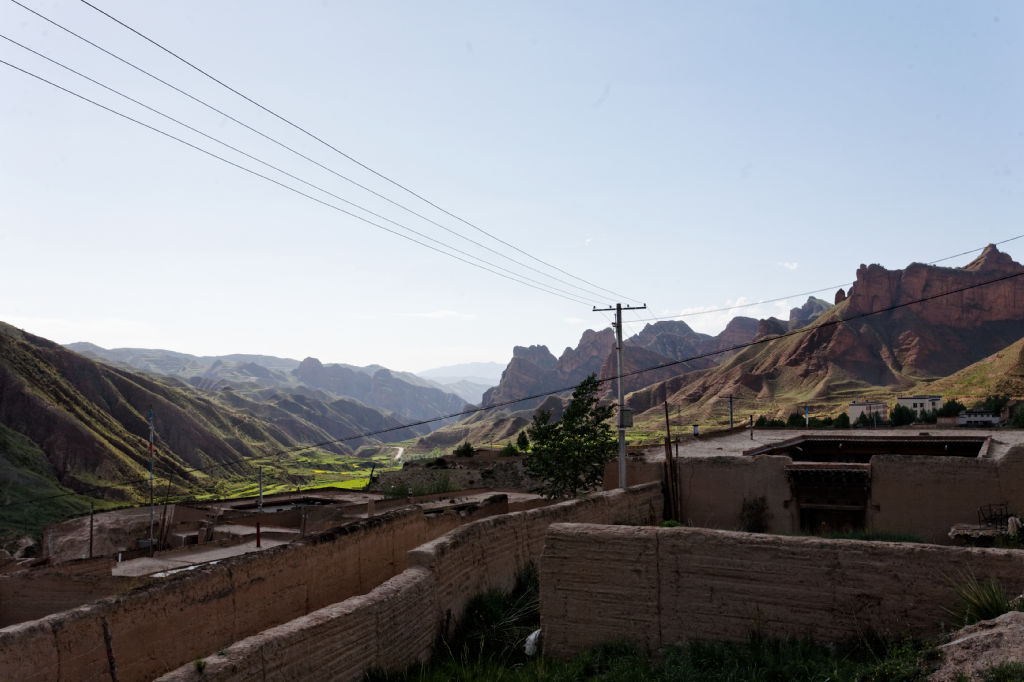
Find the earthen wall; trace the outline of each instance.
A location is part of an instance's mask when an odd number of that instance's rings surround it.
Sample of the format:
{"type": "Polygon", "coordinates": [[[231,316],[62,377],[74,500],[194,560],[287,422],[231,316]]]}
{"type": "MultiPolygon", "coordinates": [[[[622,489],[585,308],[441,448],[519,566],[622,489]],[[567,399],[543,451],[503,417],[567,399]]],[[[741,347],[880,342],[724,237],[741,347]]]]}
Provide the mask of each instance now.
{"type": "Polygon", "coordinates": [[[361,679],[363,672],[373,667],[395,669],[426,659],[437,636],[453,625],[470,597],[491,588],[511,588],[518,570],[539,558],[548,525],[561,521],[588,521],[604,523],[650,524],[660,521],[662,503],[659,483],[601,493],[579,500],[483,519],[457,528],[408,552],[409,568],[362,595],[336,603],[233,644],[222,653],[206,657],[201,676],[193,664],[186,664],[160,678],[163,682],[199,681],[238,682],[254,679],[273,680],[344,681],[361,679]]]}
{"type": "Polygon", "coordinates": [[[1013,595],[1024,589],[1024,552],[918,544],[826,540],[808,537],[788,537],[691,528],[637,528],[561,524],[550,526],[540,563],[541,613],[545,653],[565,657],[597,643],[628,640],[652,650],[691,639],[744,640],[754,631],[773,637],[808,636],[821,641],[839,641],[876,633],[885,635],[931,637],[952,624],[946,607],[956,603],[955,584],[969,574],[981,579],[995,578],[1013,595]]]}

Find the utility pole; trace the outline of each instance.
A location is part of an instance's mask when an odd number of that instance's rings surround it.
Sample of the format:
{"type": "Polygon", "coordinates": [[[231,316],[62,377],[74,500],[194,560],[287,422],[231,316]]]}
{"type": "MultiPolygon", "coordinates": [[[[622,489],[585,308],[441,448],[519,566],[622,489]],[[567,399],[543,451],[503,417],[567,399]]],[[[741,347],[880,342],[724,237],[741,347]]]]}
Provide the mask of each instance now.
{"type": "Polygon", "coordinates": [[[731,394],[729,397],[729,426],[730,430],[734,428],[733,415],[733,397],[731,394]]]}
{"type": "Polygon", "coordinates": [[[150,513],[149,536],[149,542],[150,556],[153,556],[154,530],[154,416],[152,406],[149,407],[149,443],[150,465],[150,513]]]}
{"type": "Polygon", "coordinates": [[[259,486],[258,509],[256,523],[256,547],[261,549],[261,520],[263,505],[263,468],[261,464],[259,467],[259,486]]]}
{"type": "Polygon", "coordinates": [[[626,453],[625,430],[627,426],[624,420],[625,408],[623,402],[622,373],[622,351],[623,347],[622,334],[622,310],[641,310],[646,309],[646,304],[638,307],[624,306],[620,303],[612,307],[600,309],[594,307],[593,312],[605,312],[614,310],[617,318],[613,324],[616,330],[617,374],[617,393],[618,401],[617,405],[618,437],[618,468],[619,488],[626,488],[626,453]]]}

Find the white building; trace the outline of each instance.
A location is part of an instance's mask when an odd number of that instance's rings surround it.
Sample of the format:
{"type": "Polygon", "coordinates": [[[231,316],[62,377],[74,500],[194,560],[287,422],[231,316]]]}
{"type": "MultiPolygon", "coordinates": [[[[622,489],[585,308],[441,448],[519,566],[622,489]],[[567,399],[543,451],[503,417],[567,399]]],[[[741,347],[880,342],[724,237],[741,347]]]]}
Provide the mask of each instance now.
{"type": "Polygon", "coordinates": [[[986,427],[997,426],[1001,423],[1000,415],[989,412],[966,410],[960,413],[957,419],[958,426],[982,426],[986,427]]]}
{"type": "Polygon", "coordinates": [[[886,402],[876,401],[852,401],[849,406],[848,410],[848,414],[851,424],[856,422],[863,413],[868,419],[880,423],[888,422],[888,406],[886,402]]]}
{"type": "Polygon", "coordinates": [[[919,416],[926,412],[940,409],[944,403],[942,395],[916,395],[914,396],[901,396],[897,398],[897,404],[908,408],[912,410],[919,416]]]}

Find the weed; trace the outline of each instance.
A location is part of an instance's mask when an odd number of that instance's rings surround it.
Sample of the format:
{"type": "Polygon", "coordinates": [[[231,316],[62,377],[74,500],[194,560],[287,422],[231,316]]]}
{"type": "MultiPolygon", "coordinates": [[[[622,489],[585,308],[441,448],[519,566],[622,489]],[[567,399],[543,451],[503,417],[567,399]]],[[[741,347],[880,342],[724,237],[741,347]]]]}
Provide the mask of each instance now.
{"type": "Polygon", "coordinates": [[[196,671],[201,674],[204,672],[206,665],[206,661],[198,657],[194,662],[194,666],[196,671]]]}
{"type": "Polygon", "coordinates": [[[982,682],[1024,682],[1024,663],[1016,662],[1005,662],[989,668],[981,673],[981,678],[982,682]]]}
{"type": "Polygon", "coordinates": [[[955,584],[955,589],[958,602],[953,608],[944,609],[953,616],[958,625],[969,625],[984,620],[995,618],[1015,608],[1002,585],[996,580],[991,578],[980,580],[970,573],[964,573],[955,584]]]}

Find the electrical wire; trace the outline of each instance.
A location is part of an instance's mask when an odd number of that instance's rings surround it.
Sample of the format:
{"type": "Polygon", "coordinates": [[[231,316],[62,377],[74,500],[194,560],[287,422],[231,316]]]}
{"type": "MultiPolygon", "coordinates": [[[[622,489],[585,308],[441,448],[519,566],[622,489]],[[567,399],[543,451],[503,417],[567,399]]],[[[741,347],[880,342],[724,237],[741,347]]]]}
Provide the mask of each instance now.
{"type": "Polygon", "coordinates": [[[0,59],[0,63],[111,113],[187,146],[222,162],[339,212],[361,221],[367,224],[464,263],[518,283],[578,303],[585,303],[585,301],[533,284],[514,276],[507,275],[434,246],[382,225],[336,205],[295,188],[283,182],[246,167],[201,147],[98,102],[27,70],[0,59]]]}
{"type": "MultiPolygon", "coordinates": [[[[740,309],[788,300],[788,299],[811,295],[828,291],[832,291],[842,287],[853,286],[852,281],[838,284],[800,293],[796,293],[785,296],[748,303],[682,314],[637,319],[633,322],[647,322],[674,319],[679,319],[740,309]]],[[[926,263],[926,265],[932,265],[983,250],[987,245],[948,256],[926,263]]],[[[1024,238],[1024,234],[1020,234],[991,244],[998,246],[1024,238]]]]}
{"type": "Polygon", "coordinates": [[[328,148],[367,171],[452,218],[531,259],[578,281],[624,300],[638,302],[640,299],[625,296],[599,286],[538,258],[465,219],[441,207],[415,191],[367,165],[318,136],[246,95],[148,36],[86,0],[81,0],[84,4],[163,51],[241,98],[328,148]]]}
{"type": "Polygon", "coordinates": [[[433,225],[492,253],[570,287],[583,291],[598,299],[603,298],[595,292],[587,290],[515,259],[470,238],[346,176],[273,137],[247,124],[235,117],[163,79],[68,28],[49,17],[25,5],[18,0],[10,0],[16,5],[111,57],[210,110],[230,120],[236,124],[345,181],[433,225]]]}
{"type": "MultiPolygon", "coordinates": [[[[407,226],[338,195],[320,186],[305,180],[283,169],[217,138],[134,98],[5,35],[0,34],[1,38],[37,56],[141,107],[241,155],[300,183],[327,195],[380,220],[384,221],[468,258],[477,260],[513,276],[518,277],[542,287],[577,298],[577,294],[550,285],[512,271],[497,264],[483,259],[407,226]]],[[[586,302],[595,303],[595,299],[586,302]]]]}
{"type": "MultiPolygon", "coordinates": [[[[621,377],[626,378],[722,354],[769,343],[874,316],[971,290],[1024,276],[1024,272],[1018,272],[927,296],[846,317],[841,317],[774,336],[734,345],[729,347],[624,373],[621,377]]],[[[252,460],[291,454],[329,445],[378,436],[440,421],[456,419],[529,401],[565,393],[572,390],[576,386],[567,386],[558,389],[545,391],[513,399],[509,399],[490,405],[461,411],[404,424],[280,450],[276,453],[256,455],[202,467],[191,468],[181,471],[190,472],[242,463],[252,460]]],[[[70,492],[31,500],[5,503],[0,508],[37,502],[81,493],[70,492]]],[[[617,376],[597,378],[598,385],[616,380],[617,376]]]]}

